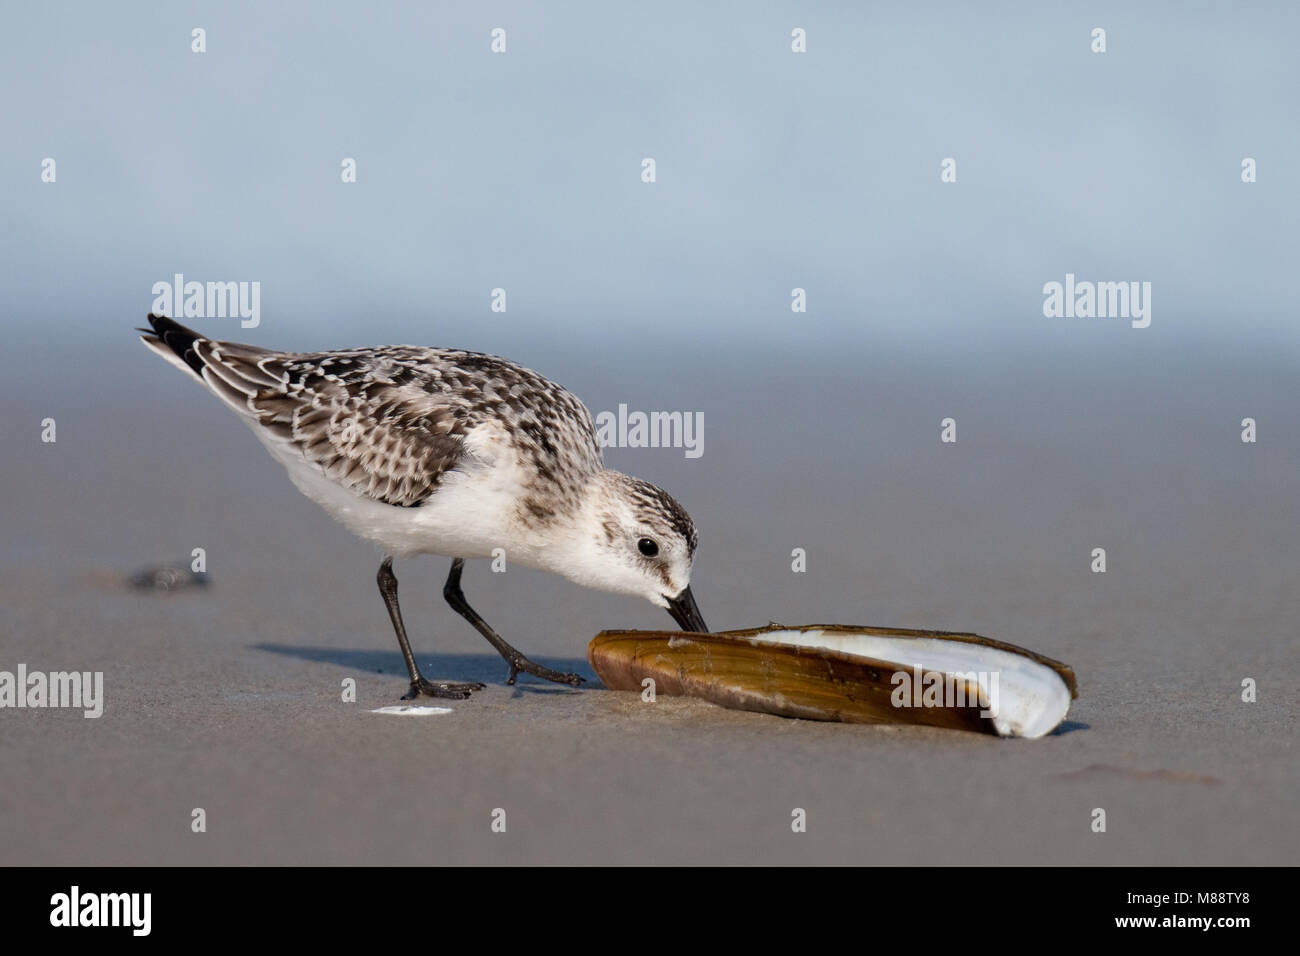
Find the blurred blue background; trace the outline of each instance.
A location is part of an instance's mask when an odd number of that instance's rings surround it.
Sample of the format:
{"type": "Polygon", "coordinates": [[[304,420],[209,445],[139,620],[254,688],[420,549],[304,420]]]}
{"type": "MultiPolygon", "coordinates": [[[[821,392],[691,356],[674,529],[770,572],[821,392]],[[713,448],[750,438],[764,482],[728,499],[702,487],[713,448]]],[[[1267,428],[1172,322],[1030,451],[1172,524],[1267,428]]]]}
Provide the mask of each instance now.
{"type": "MultiPolygon", "coordinates": [[[[0,157],[6,311],[18,337],[52,320],[80,338],[118,342],[151,306],[151,284],[182,271],[189,279],[261,281],[262,327],[244,331],[232,319],[193,323],[217,336],[300,350],[399,341],[517,354],[520,349],[642,348],[655,362],[695,346],[778,352],[793,346],[845,358],[882,349],[964,357],[973,350],[1045,356],[1079,346],[1296,352],[1296,244],[1300,6],[1279,4],[895,4],[309,3],[13,4],[0,34],[5,149],[0,157]],[[1042,286],[1073,271],[1080,279],[1151,281],[1153,324],[1141,332],[1118,320],[1049,320],[1042,315],[1042,286]],[[807,315],[791,314],[791,288],[807,289],[807,315]],[[488,311],[492,288],[507,289],[508,313],[488,311]],[[1258,160],[1258,183],[1240,182],[1244,156],[1258,160]],[[358,183],[340,182],[342,158],[357,159],[358,183]],[[943,158],[957,159],[957,184],[939,182],[943,158]],[[56,158],[57,184],[40,182],[42,158],[56,158]],[[489,51],[492,28],[507,30],[506,54],[489,51]],[[807,30],[807,54],[791,53],[792,28],[807,30]],[[207,53],[191,53],[191,28],[206,29],[207,53]],[[657,160],[657,183],[641,183],[641,159],[657,160]],[[1090,31],[1106,28],[1108,52],[1092,53],[1090,31]]],[[[46,370],[40,355],[11,349],[6,365],[16,377],[46,370]]]]}

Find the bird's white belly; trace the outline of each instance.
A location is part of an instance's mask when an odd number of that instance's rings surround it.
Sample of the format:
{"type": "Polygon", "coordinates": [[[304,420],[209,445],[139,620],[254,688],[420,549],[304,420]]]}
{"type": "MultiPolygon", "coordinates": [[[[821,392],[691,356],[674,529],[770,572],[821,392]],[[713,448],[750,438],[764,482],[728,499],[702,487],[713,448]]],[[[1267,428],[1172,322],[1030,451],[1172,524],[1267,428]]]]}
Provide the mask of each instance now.
{"type": "Polygon", "coordinates": [[[447,472],[438,490],[419,507],[392,506],[361,495],[329,478],[318,465],[304,458],[294,446],[266,435],[264,428],[252,428],[275,458],[283,464],[296,487],[354,533],[379,544],[389,555],[400,557],[423,553],[469,558],[490,558],[497,547],[509,550],[518,533],[513,518],[518,501],[518,477],[512,468],[470,465],[467,470],[447,472]]]}

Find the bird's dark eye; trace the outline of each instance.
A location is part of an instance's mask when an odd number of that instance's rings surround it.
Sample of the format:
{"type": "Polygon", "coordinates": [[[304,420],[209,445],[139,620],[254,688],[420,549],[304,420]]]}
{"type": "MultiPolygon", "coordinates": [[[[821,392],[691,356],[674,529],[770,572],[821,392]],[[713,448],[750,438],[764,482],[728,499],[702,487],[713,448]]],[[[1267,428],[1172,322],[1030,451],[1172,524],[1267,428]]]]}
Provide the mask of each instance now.
{"type": "Polygon", "coordinates": [[[647,557],[653,557],[657,556],[659,552],[659,548],[656,542],[648,538],[641,538],[638,542],[638,548],[641,554],[647,557]]]}

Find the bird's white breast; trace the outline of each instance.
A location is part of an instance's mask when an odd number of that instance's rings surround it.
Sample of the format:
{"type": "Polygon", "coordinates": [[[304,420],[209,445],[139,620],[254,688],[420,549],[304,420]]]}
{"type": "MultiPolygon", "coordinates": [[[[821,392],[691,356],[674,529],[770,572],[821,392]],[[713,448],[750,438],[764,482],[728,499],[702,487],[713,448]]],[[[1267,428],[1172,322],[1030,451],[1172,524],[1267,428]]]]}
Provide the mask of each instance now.
{"type": "Polygon", "coordinates": [[[520,539],[520,530],[514,518],[527,477],[503,427],[497,422],[485,422],[465,435],[467,456],[459,466],[443,475],[437,490],[418,507],[397,507],[362,496],[327,476],[321,466],[303,456],[295,446],[267,434],[265,429],[253,424],[253,430],[275,458],[283,464],[296,487],[354,533],[379,544],[388,554],[400,557],[423,553],[469,558],[492,557],[495,548],[506,548],[507,556],[528,564],[529,543],[520,539]]]}

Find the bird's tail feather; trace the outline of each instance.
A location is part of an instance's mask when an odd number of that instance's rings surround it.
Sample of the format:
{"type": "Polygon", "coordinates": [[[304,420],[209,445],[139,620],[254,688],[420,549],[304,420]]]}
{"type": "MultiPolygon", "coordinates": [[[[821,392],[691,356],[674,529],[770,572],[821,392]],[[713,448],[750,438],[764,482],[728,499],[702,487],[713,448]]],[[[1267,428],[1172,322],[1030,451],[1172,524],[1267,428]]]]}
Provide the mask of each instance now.
{"type": "Polygon", "coordinates": [[[204,338],[193,330],[168,317],[151,313],[147,317],[152,329],[138,329],[146,334],[140,337],[145,345],[172,364],[201,378],[204,364],[193,348],[194,342],[204,338]]]}

